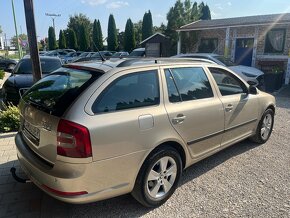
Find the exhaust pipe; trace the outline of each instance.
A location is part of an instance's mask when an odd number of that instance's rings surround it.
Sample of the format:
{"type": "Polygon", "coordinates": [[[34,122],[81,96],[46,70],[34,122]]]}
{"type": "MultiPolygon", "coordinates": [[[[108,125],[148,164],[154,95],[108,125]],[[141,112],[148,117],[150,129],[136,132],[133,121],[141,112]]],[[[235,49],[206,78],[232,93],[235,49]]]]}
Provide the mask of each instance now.
{"type": "Polygon", "coordinates": [[[16,175],[16,168],[14,167],[13,166],[10,170],[11,173],[13,178],[18,182],[21,183],[30,183],[31,181],[32,180],[26,179],[21,178],[16,175]]]}

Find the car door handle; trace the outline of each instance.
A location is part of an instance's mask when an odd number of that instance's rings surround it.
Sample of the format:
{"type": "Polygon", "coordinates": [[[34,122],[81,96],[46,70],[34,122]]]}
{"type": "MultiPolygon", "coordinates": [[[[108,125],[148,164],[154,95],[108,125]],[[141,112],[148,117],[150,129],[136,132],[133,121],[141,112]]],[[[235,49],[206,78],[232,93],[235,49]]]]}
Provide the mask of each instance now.
{"type": "Polygon", "coordinates": [[[175,124],[179,124],[183,122],[185,120],[186,116],[182,114],[178,114],[175,118],[172,119],[172,123],[175,124]]]}
{"type": "Polygon", "coordinates": [[[231,112],[232,111],[234,106],[232,104],[228,104],[225,108],[226,113],[227,112],[231,112]]]}

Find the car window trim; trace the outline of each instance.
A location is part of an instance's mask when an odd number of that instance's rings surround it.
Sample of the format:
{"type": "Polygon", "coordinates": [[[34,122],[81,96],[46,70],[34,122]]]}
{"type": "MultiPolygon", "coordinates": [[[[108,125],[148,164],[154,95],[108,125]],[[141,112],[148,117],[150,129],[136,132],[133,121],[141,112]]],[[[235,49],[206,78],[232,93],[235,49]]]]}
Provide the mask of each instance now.
{"type": "Polygon", "coordinates": [[[141,71],[136,71],[128,73],[121,75],[113,80],[101,91],[97,97],[92,103],[90,107],[90,111],[94,114],[92,115],[98,115],[115,113],[132,110],[141,109],[151,107],[159,107],[161,103],[161,99],[160,84],[159,71],[158,69],[154,69],[148,70],[145,69],[141,71]],[[111,87],[112,87],[112,83],[121,78],[122,77],[129,75],[136,74],[144,72],[148,72],[149,71],[155,71],[157,83],[157,88],[159,100],[158,103],[157,103],[153,105],[143,106],[135,107],[119,110],[104,112],[94,112],[93,108],[94,102],[98,101],[99,98],[111,87]]]}

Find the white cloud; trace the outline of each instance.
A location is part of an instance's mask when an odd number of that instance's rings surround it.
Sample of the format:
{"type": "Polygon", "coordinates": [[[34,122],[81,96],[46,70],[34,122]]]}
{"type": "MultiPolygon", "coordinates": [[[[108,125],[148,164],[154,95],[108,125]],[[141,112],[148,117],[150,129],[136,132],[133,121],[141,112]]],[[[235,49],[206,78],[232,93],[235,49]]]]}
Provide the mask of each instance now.
{"type": "Polygon", "coordinates": [[[166,18],[164,16],[160,14],[157,14],[153,16],[158,19],[161,19],[166,18]]]}
{"type": "Polygon", "coordinates": [[[81,3],[86,4],[88,4],[92,6],[96,6],[99,5],[104,4],[108,1],[106,0],[81,0],[81,3]]]}
{"type": "Polygon", "coordinates": [[[215,7],[220,10],[223,10],[223,8],[221,4],[220,3],[216,3],[218,4],[215,4],[215,7]]]}
{"type": "Polygon", "coordinates": [[[228,3],[227,1],[227,5],[230,6],[233,4],[229,1],[228,3]]]}
{"type": "Polygon", "coordinates": [[[107,8],[110,9],[115,9],[126,6],[129,6],[129,3],[128,2],[120,1],[114,1],[116,2],[112,2],[106,5],[107,8]]]}

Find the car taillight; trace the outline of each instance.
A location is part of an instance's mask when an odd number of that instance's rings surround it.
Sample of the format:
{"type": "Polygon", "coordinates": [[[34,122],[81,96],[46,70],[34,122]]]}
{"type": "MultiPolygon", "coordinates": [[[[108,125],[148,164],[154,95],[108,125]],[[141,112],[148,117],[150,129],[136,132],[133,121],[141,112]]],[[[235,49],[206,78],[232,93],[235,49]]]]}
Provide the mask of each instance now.
{"type": "Polygon", "coordinates": [[[92,150],[89,132],[87,128],[81,125],[65,120],[61,119],[59,122],[57,130],[57,154],[63,156],[77,158],[84,158],[91,157],[92,155],[92,150]]]}

